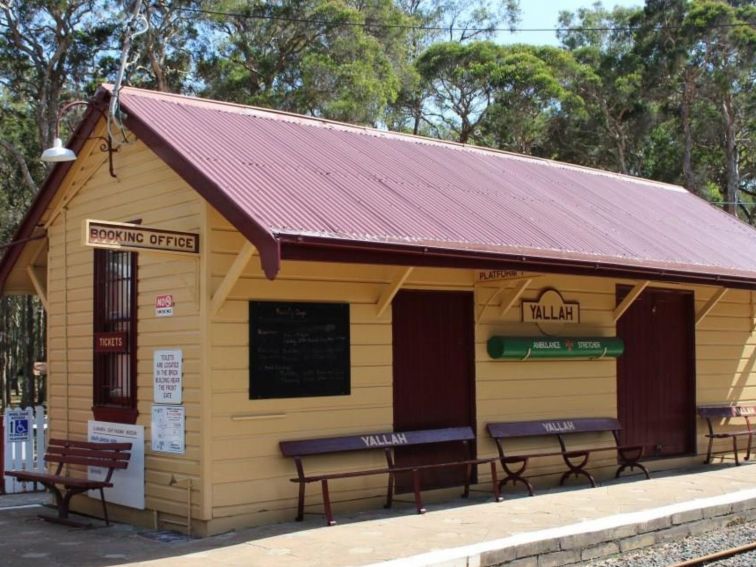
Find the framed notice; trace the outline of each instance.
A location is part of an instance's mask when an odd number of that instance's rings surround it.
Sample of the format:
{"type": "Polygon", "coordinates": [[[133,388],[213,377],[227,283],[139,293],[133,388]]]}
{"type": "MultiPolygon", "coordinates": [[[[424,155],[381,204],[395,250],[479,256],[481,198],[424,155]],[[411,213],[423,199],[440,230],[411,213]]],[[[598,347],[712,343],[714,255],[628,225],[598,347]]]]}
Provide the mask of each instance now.
{"type": "Polygon", "coordinates": [[[344,303],[274,302],[253,302],[249,304],[250,338],[250,376],[249,399],[287,398],[346,395],[350,395],[350,336],[349,305],[344,303]]]}
{"type": "Polygon", "coordinates": [[[152,436],[151,446],[153,451],[157,452],[177,454],[185,454],[185,408],[181,406],[153,405],[152,410],[151,432],[152,436]]]}
{"type": "Polygon", "coordinates": [[[155,350],[153,359],[154,402],[165,404],[178,404],[182,403],[182,370],[183,363],[181,350],[155,350]]]}
{"type": "MultiPolygon", "coordinates": [[[[132,443],[128,468],[115,470],[112,477],[113,487],[104,489],[107,501],[142,510],[145,508],[144,476],[144,427],[139,425],[94,421],[89,420],[88,425],[88,442],[127,442],[132,443]]],[[[107,473],[107,469],[96,467],[88,467],[88,479],[97,480],[104,479],[107,473]]],[[[99,491],[89,491],[90,497],[99,499],[99,491]]]]}

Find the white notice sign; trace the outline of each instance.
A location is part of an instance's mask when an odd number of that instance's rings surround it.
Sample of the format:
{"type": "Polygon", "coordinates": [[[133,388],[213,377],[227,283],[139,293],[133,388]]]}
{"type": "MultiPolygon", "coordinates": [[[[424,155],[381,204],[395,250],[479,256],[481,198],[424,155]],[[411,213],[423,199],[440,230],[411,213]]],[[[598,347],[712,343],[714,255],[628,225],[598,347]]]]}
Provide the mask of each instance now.
{"type": "Polygon", "coordinates": [[[164,404],[178,404],[182,403],[182,350],[155,350],[153,359],[154,365],[154,402],[164,404]]]}
{"type": "Polygon", "coordinates": [[[152,405],[152,450],[156,452],[179,454],[185,454],[184,432],[185,428],[185,408],[181,406],[152,405]]]}
{"type": "MultiPolygon", "coordinates": [[[[145,508],[144,485],[144,427],[140,425],[125,424],[95,421],[88,421],[88,441],[93,442],[132,442],[131,454],[128,466],[125,470],[115,470],[112,477],[113,487],[104,489],[107,501],[142,510],[145,508]]],[[[108,470],[96,467],[88,467],[88,478],[98,480],[104,478],[108,470]]],[[[90,496],[99,500],[99,491],[88,491],[90,496]]]]}

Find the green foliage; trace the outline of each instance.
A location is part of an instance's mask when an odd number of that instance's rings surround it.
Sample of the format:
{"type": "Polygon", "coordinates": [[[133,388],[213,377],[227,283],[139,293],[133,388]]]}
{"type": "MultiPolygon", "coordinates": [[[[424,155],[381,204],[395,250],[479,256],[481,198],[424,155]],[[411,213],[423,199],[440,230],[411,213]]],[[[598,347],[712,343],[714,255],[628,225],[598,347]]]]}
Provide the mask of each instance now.
{"type": "Polygon", "coordinates": [[[274,3],[259,1],[238,5],[234,2],[224,4],[224,9],[241,14],[236,17],[221,16],[211,24],[219,39],[219,48],[202,53],[198,65],[198,78],[206,84],[201,93],[209,97],[362,123],[378,123],[388,104],[396,100],[400,86],[400,73],[406,54],[406,29],[400,27],[410,22],[390,0],[378,0],[369,3],[323,0],[285,1],[274,3]]]}

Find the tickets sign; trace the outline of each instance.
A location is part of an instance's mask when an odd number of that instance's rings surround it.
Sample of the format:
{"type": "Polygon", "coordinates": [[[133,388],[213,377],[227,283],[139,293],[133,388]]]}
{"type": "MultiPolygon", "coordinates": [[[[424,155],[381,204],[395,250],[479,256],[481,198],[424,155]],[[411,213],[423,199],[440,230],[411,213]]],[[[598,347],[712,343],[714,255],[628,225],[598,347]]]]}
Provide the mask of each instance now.
{"type": "Polygon", "coordinates": [[[172,231],[132,224],[102,221],[87,219],[84,223],[83,241],[86,246],[99,248],[133,250],[137,251],[146,250],[161,252],[195,254],[199,253],[199,235],[191,233],[172,231]]]}
{"type": "Polygon", "coordinates": [[[124,353],[128,351],[127,333],[123,332],[99,332],[94,334],[94,352],[101,353],[124,353]]]}

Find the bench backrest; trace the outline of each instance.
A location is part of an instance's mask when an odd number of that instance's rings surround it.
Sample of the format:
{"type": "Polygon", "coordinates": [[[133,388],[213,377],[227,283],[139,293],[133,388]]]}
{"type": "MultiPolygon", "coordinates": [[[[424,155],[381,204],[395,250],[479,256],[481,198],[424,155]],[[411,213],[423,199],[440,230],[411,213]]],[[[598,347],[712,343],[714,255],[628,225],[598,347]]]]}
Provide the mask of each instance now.
{"type": "Polygon", "coordinates": [[[302,456],[378,449],[390,449],[396,447],[458,441],[472,441],[476,438],[471,427],[455,427],[450,428],[396,432],[367,433],[358,435],[285,441],[278,443],[283,456],[292,457],[304,457],[302,456]]]}
{"type": "Polygon", "coordinates": [[[45,462],[57,463],[58,469],[56,474],[60,474],[64,464],[69,464],[108,469],[107,480],[109,480],[114,469],[126,469],[130,458],[131,443],[106,443],[51,439],[48,444],[45,458],[45,462]]]}
{"type": "Polygon", "coordinates": [[[569,419],[524,421],[518,422],[504,422],[488,423],[486,427],[490,436],[496,439],[539,436],[544,435],[562,435],[574,433],[605,432],[609,431],[616,432],[622,428],[616,418],[567,418],[569,419]]]}
{"type": "Polygon", "coordinates": [[[731,405],[715,405],[699,406],[697,409],[699,416],[706,418],[747,417],[751,416],[756,417],[756,405],[731,405]]]}

